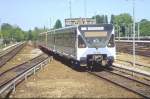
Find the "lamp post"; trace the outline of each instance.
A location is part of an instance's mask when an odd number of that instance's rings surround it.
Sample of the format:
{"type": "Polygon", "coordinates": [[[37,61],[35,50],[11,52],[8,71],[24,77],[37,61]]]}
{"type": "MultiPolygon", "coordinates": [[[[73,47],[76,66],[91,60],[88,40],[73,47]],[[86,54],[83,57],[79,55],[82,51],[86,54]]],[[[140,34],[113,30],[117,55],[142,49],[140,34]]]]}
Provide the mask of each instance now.
{"type": "Polygon", "coordinates": [[[135,66],[135,0],[132,0],[132,4],[133,12],[133,66],[135,66]]]}

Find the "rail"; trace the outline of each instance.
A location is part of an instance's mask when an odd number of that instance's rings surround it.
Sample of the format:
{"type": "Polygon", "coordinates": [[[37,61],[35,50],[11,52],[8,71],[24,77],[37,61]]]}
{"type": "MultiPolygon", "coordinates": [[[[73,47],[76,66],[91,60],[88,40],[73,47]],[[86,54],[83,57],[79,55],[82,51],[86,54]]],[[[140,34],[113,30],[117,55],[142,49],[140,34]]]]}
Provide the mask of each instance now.
{"type": "MultiPolygon", "coordinates": [[[[145,56],[146,57],[150,57],[150,41],[136,41],[135,48],[137,49],[135,51],[136,55],[145,56]]],[[[132,41],[119,41],[121,42],[117,41],[116,42],[116,48],[118,51],[119,52],[128,53],[129,54],[133,54],[133,46],[132,41]]]]}
{"type": "Polygon", "coordinates": [[[21,43],[17,44],[14,48],[9,51],[4,52],[4,54],[2,55],[0,55],[0,67],[4,65],[5,63],[6,65],[6,61],[7,62],[19,52],[25,45],[24,41],[23,43],[21,43]]]}
{"type": "Polygon", "coordinates": [[[19,43],[14,46],[12,47],[14,48],[11,47],[6,50],[8,50],[8,51],[3,51],[3,54],[0,55],[0,68],[2,66],[7,62],[19,52],[17,51],[19,51],[24,47],[26,43],[24,42],[20,43],[19,43]],[[12,49],[10,50],[9,51],[8,49],[12,49]]]}
{"type": "MultiPolygon", "coordinates": [[[[139,67],[142,66],[148,68],[150,68],[149,64],[145,63],[144,64],[140,62],[136,62],[135,64],[139,67]]],[[[118,61],[120,61],[132,64],[134,63],[131,61],[119,59],[115,59],[118,61]]]]}
{"type": "MultiPolygon", "coordinates": [[[[136,43],[150,43],[150,40],[135,40],[136,43]]],[[[133,40],[115,40],[115,42],[128,42],[126,43],[130,42],[129,43],[133,42],[133,40]]]]}
{"type": "Polygon", "coordinates": [[[25,81],[29,75],[34,74],[35,74],[36,71],[43,68],[44,65],[48,64],[51,60],[52,59],[48,58],[47,59],[34,66],[30,69],[24,72],[17,77],[15,78],[10,82],[0,89],[0,97],[2,94],[3,93],[7,90],[10,89],[10,90],[13,89],[13,93],[16,89],[16,85],[24,79],[25,81]]]}
{"type": "Polygon", "coordinates": [[[150,73],[145,71],[143,71],[139,69],[131,67],[127,67],[119,64],[114,63],[113,66],[113,68],[114,66],[116,70],[117,68],[121,70],[123,72],[130,74],[134,74],[135,76],[139,76],[144,78],[148,80],[150,80],[150,73]]]}
{"type": "Polygon", "coordinates": [[[2,49],[1,49],[0,53],[0,57],[1,57],[6,54],[8,53],[19,46],[25,43],[26,42],[18,42],[14,44],[6,47],[2,49]]]}
{"type": "Polygon", "coordinates": [[[148,83],[143,82],[138,80],[133,77],[127,76],[121,73],[122,74],[113,71],[111,70],[104,69],[104,70],[99,72],[95,71],[97,72],[91,71],[89,71],[87,72],[97,77],[101,78],[114,84],[126,89],[135,93],[143,97],[144,98],[150,98],[150,84],[148,83]]]}
{"type": "MultiPolygon", "coordinates": [[[[136,40],[150,40],[150,36],[142,36],[140,37],[135,37],[136,40]]],[[[115,37],[115,39],[121,40],[125,39],[126,40],[132,40],[134,38],[132,37],[115,37]]]]}

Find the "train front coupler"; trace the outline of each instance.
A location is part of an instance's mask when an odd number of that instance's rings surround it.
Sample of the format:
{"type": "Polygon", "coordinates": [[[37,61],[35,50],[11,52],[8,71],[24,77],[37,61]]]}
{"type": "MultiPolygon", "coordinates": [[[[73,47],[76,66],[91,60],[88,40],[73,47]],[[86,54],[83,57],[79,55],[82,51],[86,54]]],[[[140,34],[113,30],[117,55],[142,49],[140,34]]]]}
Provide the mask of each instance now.
{"type": "Polygon", "coordinates": [[[88,55],[87,56],[87,66],[95,66],[97,64],[104,66],[107,64],[107,55],[105,54],[90,54],[88,55]]]}

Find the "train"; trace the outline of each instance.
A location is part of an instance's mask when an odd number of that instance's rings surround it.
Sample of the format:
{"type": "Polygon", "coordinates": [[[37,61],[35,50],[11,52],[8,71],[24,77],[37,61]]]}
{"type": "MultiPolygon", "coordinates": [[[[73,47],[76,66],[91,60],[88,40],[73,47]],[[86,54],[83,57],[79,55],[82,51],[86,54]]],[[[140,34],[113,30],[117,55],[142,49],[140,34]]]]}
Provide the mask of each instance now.
{"type": "Polygon", "coordinates": [[[114,26],[111,24],[90,24],[92,25],[87,24],[85,25],[70,26],[58,29],[55,29],[45,32],[39,34],[38,43],[39,48],[45,49],[61,56],[66,57],[67,57],[71,63],[76,64],[75,66],[87,66],[89,69],[94,67],[94,65],[96,65],[106,67],[110,67],[116,58],[116,52],[114,26]]]}

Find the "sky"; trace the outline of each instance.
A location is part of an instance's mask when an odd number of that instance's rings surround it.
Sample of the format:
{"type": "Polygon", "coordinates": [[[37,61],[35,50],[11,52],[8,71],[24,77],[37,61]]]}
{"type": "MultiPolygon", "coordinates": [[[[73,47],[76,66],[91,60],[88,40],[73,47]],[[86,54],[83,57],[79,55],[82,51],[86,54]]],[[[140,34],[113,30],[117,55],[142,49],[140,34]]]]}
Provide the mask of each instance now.
{"type": "MultiPolygon", "coordinates": [[[[43,28],[44,26],[48,28],[52,27],[55,23],[56,20],[59,19],[62,21],[64,27],[64,19],[70,17],[69,2],[69,0],[0,0],[0,24],[4,23],[8,23],[14,25],[16,25],[20,27],[24,30],[34,29],[34,27],[36,27],[43,28]]],[[[97,14],[104,15],[102,14],[108,15],[108,19],[110,19],[111,14],[118,15],[122,13],[130,13],[132,16],[132,0],[71,0],[71,6],[72,10],[71,10],[73,19],[74,18],[83,17],[88,16],[86,17],[91,17],[97,14]],[[85,1],[86,3],[86,9],[87,7],[86,14],[85,15],[85,1]]],[[[150,0],[135,0],[135,15],[136,21],[138,21],[142,19],[146,19],[150,20],[150,0]]]]}

